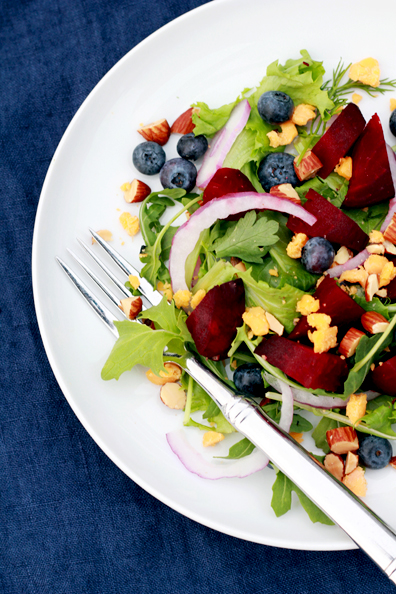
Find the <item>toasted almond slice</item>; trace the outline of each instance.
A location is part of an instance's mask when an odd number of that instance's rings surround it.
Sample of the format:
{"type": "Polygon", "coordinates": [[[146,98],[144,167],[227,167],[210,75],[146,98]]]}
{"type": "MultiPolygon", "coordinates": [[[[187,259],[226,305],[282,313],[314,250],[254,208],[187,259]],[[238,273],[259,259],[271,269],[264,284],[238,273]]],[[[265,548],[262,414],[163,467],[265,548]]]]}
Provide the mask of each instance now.
{"type": "Polygon", "coordinates": [[[391,221],[383,234],[386,241],[387,239],[391,244],[396,244],[396,212],[393,216],[391,221]]]}
{"type": "Polygon", "coordinates": [[[366,335],[361,331],[354,328],[350,328],[345,335],[340,344],[338,349],[340,354],[348,358],[354,355],[357,347],[361,338],[366,335]]]}
{"type": "Polygon", "coordinates": [[[273,315],[266,311],[265,316],[267,320],[269,325],[269,329],[274,332],[280,336],[282,336],[284,329],[284,327],[273,315]]]}
{"type": "Polygon", "coordinates": [[[370,333],[370,334],[374,334],[381,333],[385,331],[389,324],[385,317],[377,312],[373,311],[366,311],[361,317],[361,323],[364,329],[370,333]]]}
{"type": "Polygon", "coordinates": [[[365,288],[365,297],[367,302],[372,301],[372,300],[374,296],[377,292],[379,288],[379,282],[378,275],[376,274],[370,274],[367,279],[366,285],[365,288]]]}
{"type": "Polygon", "coordinates": [[[186,393],[181,386],[177,383],[171,383],[169,382],[161,386],[160,393],[160,397],[162,402],[169,408],[179,410],[183,410],[185,406],[186,402],[186,393]]]}
{"type": "Polygon", "coordinates": [[[124,198],[127,203],[138,203],[143,201],[151,192],[150,187],[142,181],[135,178],[130,184],[124,184],[124,198]]]}
{"type": "Polygon", "coordinates": [[[159,385],[163,385],[169,383],[176,382],[180,380],[182,373],[181,368],[176,364],[172,362],[167,362],[164,364],[165,372],[161,370],[159,375],[154,374],[150,368],[146,373],[146,376],[149,381],[154,384],[159,385]]]}
{"type": "Polygon", "coordinates": [[[120,309],[122,309],[127,317],[131,320],[135,320],[137,316],[142,310],[142,300],[138,295],[137,297],[133,297],[122,299],[120,302],[120,309]]]}
{"type": "Polygon", "coordinates": [[[346,426],[333,429],[326,432],[326,438],[331,451],[336,454],[345,454],[349,451],[356,451],[359,447],[358,439],[356,431],[351,427],[346,426]]]}
{"type": "Polygon", "coordinates": [[[346,456],[345,465],[345,474],[349,474],[354,470],[356,469],[358,465],[359,457],[358,455],[351,451],[349,451],[346,456]]]}
{"type": "Polygon", "coordinates": [[[162,146],[167,143],[169,139],[171,131],[170,127],[166,119],[163,118],[148,125],[140,127],[137,131],[148,141],[156,142],[158,144],[162,146]]]}

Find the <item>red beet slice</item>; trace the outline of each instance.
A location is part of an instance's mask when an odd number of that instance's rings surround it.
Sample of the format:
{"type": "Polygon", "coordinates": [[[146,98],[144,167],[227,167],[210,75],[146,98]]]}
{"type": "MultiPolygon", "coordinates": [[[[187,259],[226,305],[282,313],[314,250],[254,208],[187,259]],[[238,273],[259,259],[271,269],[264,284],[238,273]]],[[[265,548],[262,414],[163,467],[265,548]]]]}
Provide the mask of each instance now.
{"type": "Polygon", "coordinates": [[[386,288],[387,290],[387,296],[388,298],[393,300],[396,299],[396,278],[392,280],[386,288]]]}
{"type": "MultiPolygon", "coordinates": [[[[329,315],[332,319],[332,325],[341,326],[346,323],[351,324],[356,320],[359,320],[364,313],[363,308],[359,305],[337,285],[336,281],[330,277],[326,277],[317,288],[313,296],[320,300],[320,307],[317,313],[323,313],[329,315]]],[[[312,330],[307,321],[307,316],[302,316],[294,329],[289,336],[289,339],[295,340],[303,337],[307,335],[308,330],[312,330]]]]}
{"type": "Polygon", "coordinates": [[[331,392],[336,392],[341,388],[342,380],[348,375],[348,367],[345,361],[337,355],[326,353],[319,354],[314,352],[310,347],[294,342],[286,338],[277,336],[272,336],[271,338],[260,343],[255,352],[258,356],[265,356],[267,361],[272,365],[277,367],[287,375],[304,386],[309,389],[322,389],[331,392]]]}
{"type": "Polygon", "coordinates": [[[381,365],[377,366],[371,374],[371,377],[377,389],[383,393],[393,397],[396,396],[396,355],[386,361],[381,365]]]}
{"type": "Polygon", "coordinates": [[[215,198],[217,198],[229,193],[236,193],[250,191],[256,191],[247,176],[237,169],[227,168],[219,168],[210,181],[205,190],[202,197],[203,203],[204,204],[215,198]]]}
{"type": "Polygon", "coordinates": [[[342,206],[345,207],[364,207],[372,205],[393,197],[395,193],[383,132],[380,120],[377,114],[374,114],[364,130],[352,151],[353,171],[347,194],[342,206]]]}
{"type": "Polygon", "coordinates": [[[332,242],[348,247],[357,251],[362,251],[369,241],[368,235],[361,229],[359,225],[339,209],[322,196],[315,191],[311,189],[306,194],[307,201],[303,206],[306,210],[317,217],[317,222],[313,225],[308,225],[303,221],[294,216],[290,216],[288,220],[287,227],[295,233],[304,233],[310,237],[323,237],[332,242]]]}
{"type": "Polygon", "coordinates": [[[340,158],[344,157],[363,131],[366,122],[359,108],[354,104],[350,102],[344,109],[318,142],[313,147],[312,152],[316,155],[323,165],[317,174],[324,179],[331,173],[339,162],[340,158]]]}
{"type": "Polygon", "coordinates": [[[240,278],[232,281],[213,287],[189,316],[187,320],[187,326],[193,338],[199,353],[204,357],[220,359],[225,358],[235,336],[237,328],[243,324],[242,315],[245,310],[245,294],[243,282],[240,278]]]}

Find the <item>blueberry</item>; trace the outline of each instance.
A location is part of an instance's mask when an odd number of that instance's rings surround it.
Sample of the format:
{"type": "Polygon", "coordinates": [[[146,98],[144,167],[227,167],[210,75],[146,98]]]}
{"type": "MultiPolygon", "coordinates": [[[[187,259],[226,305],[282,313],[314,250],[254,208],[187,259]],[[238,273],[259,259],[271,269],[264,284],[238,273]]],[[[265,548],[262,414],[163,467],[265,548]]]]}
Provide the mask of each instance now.
{"type": "Polygon", "coordinates": [[[158,174],[165,162],[166,158],[165,152],[161,146],[154,142],[148,141],[140,144],[134,149],[132,159],[133,157],[133,164],[139,172],[148,175],[153,175],[158,174]]]}
{"type": "Polygon", "coordinates": [[[321,237],[312,237],[305,245],[302,250],[302,254],[301,261],[308,272],[320,274],[329,269],[334,260],[335,254],[333,246],[329,241],[321,237]]]}
{"type": "Polygon", "coordinates": [[[195,165],[189,161],[183,158],[173,158],[166,162],[163,166],[160,173],[160,182],[164,188],[181,188],[189,192],[195,187],[197,172],[195,165]]]}
{"type": "Polygon", "coordinates": [[[238,367],[234,373],[233,380],[238,391],[242,394],[259,397],[263,395],[265,391],[263,379],[261,374],[262,370],[261,366],[251,363],[247,363],[238,367]]]}
{"type": "Polygon", "coordinates": [[[393,135],[396,136],[396,109],[394,110],[393,110],[390,117],[389,124],[390,130],[393,135]]]}
{"type": "Polygon", "coordinates": [[[369,468],[376,469],[382,468],[388,465],[392,455],[392,447],[389,441],[386,439],[371,435],[368,435],[360,439],[360,446],[357,452],[363,465],[369,468]]]}
{"type": "Polygon", "coordinates": [[[299,182],[294,169],[294,156],[287,153],[269,153],[260,163],[257,174],[260,182],[264,190],[267,192],[275,185],[286,183],[290,183],[293,187],[297,186],[299,182]]]}
{"type": "Polygon", "coordinates": [[[180,157],[194,161],[203,156],[206,151],[208,147],[208,141],[204,135],[200,135],[196,136],[192,132],[182,136],[179,140],[177,144],[177,151],[180,157]]]}
{"type": "Polygon", "coordinates": [[[262,119],[270,124],[283,123],[291,118],[294,108],[293,102],[290,96],[280,91],[268,91],[261,95],[258,101],[257,108],[262,119]]]}

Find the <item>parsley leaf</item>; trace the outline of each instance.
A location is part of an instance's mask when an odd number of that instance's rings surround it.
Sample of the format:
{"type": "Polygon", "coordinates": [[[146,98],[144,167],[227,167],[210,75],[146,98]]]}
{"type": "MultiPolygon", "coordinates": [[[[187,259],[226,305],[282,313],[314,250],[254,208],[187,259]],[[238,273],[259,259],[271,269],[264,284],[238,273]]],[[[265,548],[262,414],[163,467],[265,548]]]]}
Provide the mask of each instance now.
{"type": "Polygon", "coordinates": [[[237,221],[236,224],[228,229],[223,237],[218,238],[214,243],[213,248],[216,253],[217,257],[222,258],[233,256],[249,262],[261,263],[263,256],[268,252],[265,248],[276,243],[278,240],[276,233],[279,227],[278,223],[265,217],[257,218],[255,211],[249,211],[245,216],[237,221]]]}

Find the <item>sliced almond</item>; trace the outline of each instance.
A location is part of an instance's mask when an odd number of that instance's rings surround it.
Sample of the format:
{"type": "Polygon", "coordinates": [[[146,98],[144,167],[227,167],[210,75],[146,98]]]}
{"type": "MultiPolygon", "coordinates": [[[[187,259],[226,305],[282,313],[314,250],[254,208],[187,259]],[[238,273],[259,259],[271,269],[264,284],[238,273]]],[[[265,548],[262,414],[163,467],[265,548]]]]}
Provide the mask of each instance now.
{"type": "Polygon", "coordinates": [[[169,383],[169,382],[161,386],[160,393],[160,397],[162,402],[169,408],[179,410],[183,410],[185,406],[186,402],[186,393],[181,386],[177,383],[169,383]]]}
{"type": "Polygon", "coordinates": [[[371,254],[375,254],[382,255],[385,253],[385,246],[382,244],[371,244],[366,246],[366,250],[371,254]]]}
{"type": "Polygon", "coordinates": [[[365,288],[365,295],[366,301],[370,302],[379,289],[379,282],[378,275],[376,274],[370,274],[367,279],[366,285],[365,288]]]}
{"type": "Polygon", "coordinates": [[[365,334],[361,331],[354,328],[350,328],[345,335],[340,344],[338,349],[340,354],[348,358],[354,355],[360,340],[365,334]]]}
{"type": "Polygon", "coordinates": [[[326,432],[326,438],[331,451],[336,454],[345,454],[349,451],[356,451],[359,447],[358,439],[356,431],[351,427],[339,427],[326,432]]]}
{"type": "Polygon", "coordinates": [[[393,244],[396,244],[396,213],[394,213],[392,219],[390,223],[383,234],[384,238],[393,244]]]}
{"type": "Polygon", "coordinates": [[[154,374],[150,368],[146,373],[146,378],[152,383],[156,385],[163,385],[167,383],[171,383],[179,381],[182,375],[182,371],[180,367],[176,364],[172,362],[166,362],[164,365],[166,371],[160,371],[159,375],[154,374]]]}
{"type": "Polygon", "coordinates": [[[344,477],[344,462],[340,455],[334,453],[330,453],[325,456],[324,463],[325,468],[336,478],[340,480],[344,477]]]}
{"type": "Polygon", "coordinates": [[[156,142],[158,144],[162,146],[168,142],[171,132],[171,130],[167,120],[163,118],[152,123],[148,125],[140,127],[137,131],[148,141],[156,142]]]}
{"type": "Polygon", "coordinates": [[[354,470],[356,469],[358,465],[359,457],[358,455],[351,451],[349,451],[346,456],[345,465],[345,474],[349,474],[354,470]]]}
{"type": "Polygon", "coordinates": [[[267,320],[269,325],[269,329],[274,332],[280,336],[282,336],[284,330],[284,326],[271,314],[269,312],[265,312],[265,316],[267,320]]]}
{"type": "Polygon", "coordinates": [[[366,311],[361,317],[361,323],[364,329],[370,333],[370,334],[374,334],[381,333],[385,331],[389,324],[385,317],[377,312],[373,311],[366,311]]]}
{"type": "Polygon", "coordinates": [[[345,246],[342,246],[337,252],[334,259],[334,263],[337,265],[341,265],[346,263],[346,262],[352,258],[353,254],[354,253],[345,246]]]}
{"type": "Polygon", "coordinates": [[[142,310],[142,300],[138,295],[137,297],[125,298],[120,301],[120,308],[130,320],[134,320],[142,310]]]}
{"type": "Polygon", "coordinates": [[[274,196],[281,197],[279,198],[284,198],[294,203],[299,205],[301,204],[301,200],[297,192],[290,183],[286,183],[284,184],[279,184],[272,187],[271,188],[269,193],[274,196]]]}
{"type": "Polygon", "coordinates": [[[394,255],[396,255],[396,246],[388,240],[385,240],[383,243],[385,250],[385,252],[394,255]]]}

